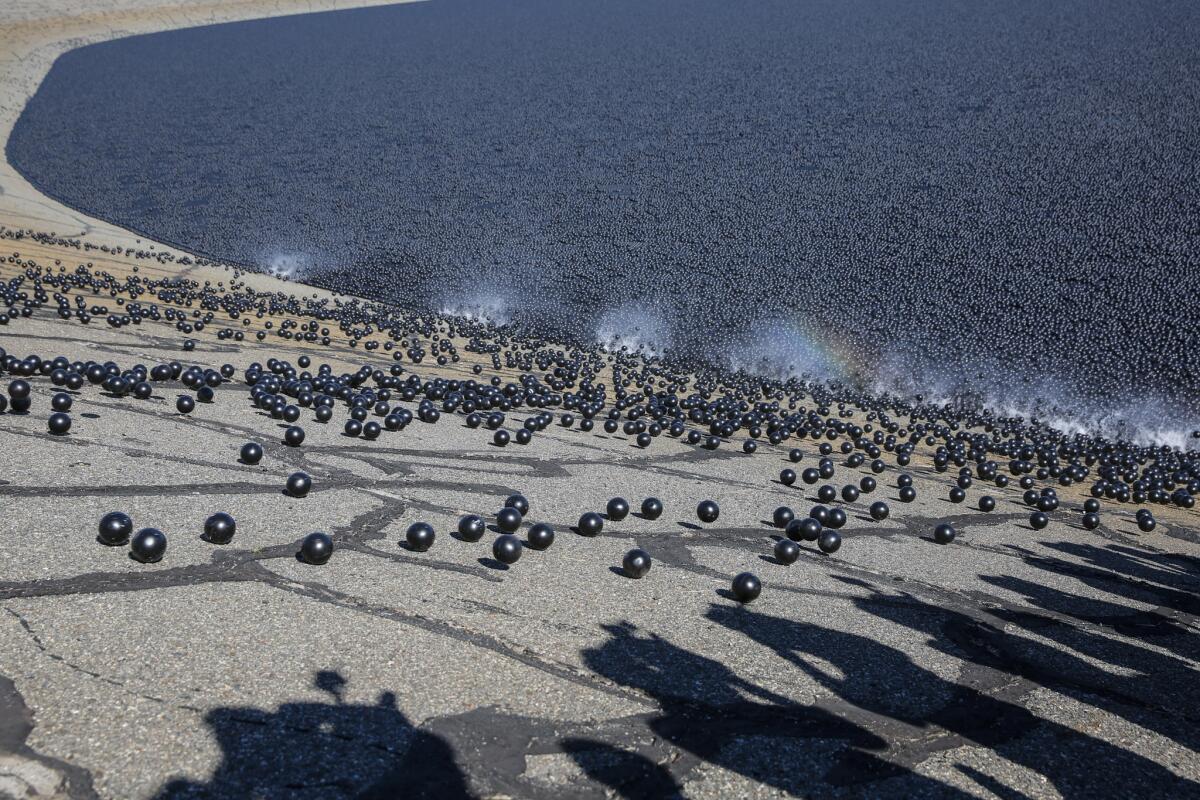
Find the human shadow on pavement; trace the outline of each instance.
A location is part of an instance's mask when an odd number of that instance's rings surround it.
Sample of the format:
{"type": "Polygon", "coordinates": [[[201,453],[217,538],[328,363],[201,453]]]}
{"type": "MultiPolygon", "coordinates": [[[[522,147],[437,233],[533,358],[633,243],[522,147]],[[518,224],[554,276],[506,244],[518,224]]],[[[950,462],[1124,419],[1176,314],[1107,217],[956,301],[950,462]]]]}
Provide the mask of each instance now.
{"type": "Polygon", "coordinates": [[[416,729],[396,706],[396,697],[390,693],[382,693],[375,704],[354,704],[343,701],[345,680],[338,672],[324,671],[314,676],[315,685],[332,696],[332,702],[284,702],[274,713],[253,707],[224,707],[209,712],[204,718],[222,748],[222,760],[208,781],[171,780],[158,791],[157,798],[304,798],[358,797],[375,798],[459,798],[471,796],[450,745],[441,738],[416,729]]]}
{"type": "MultiPolygon", "coordinates": [[[[965,797],[963,793],[934,779],[914,774],[906,767],[874,757],[888,748],[888,740],[850,720],[820,707],[799,703],[748,681],[719,661],[687,651],[652,633],[643,633],[628,622],[602,626],[611,636],[603,645],[582,651],[583,660],[590,669],[620,684],[652,696],[661,709],[645,723],[657,737],[697,759],[789,793],[805,795],[830,784],[850,785],[903,776],[908,781],[900,796],[965,797]],[[850,747],[854,763],[844,765],[838,754],[850,747]]],[[[670,797],[675,785],[658,771],[650,771],[644,784],[624,782],[618,791],[625,797],[670,797]],[[653,794],[651,787],[658,787],[664,794],[653,794]]],[[[592,772],[592,777],[603,781],[604,775],[592,772]]]]}
{"type": "Polygon", "coordinates": [[[706,617],[769,648],[848,705],[868,713],[872,729],[889,739],[888,759],[903,764],[915,764],[937,751],[972,745],[990,749],[995,755],[1042,777],[1064,797],[1100,797],[1125,798],[1143,796],[1150,786],[1158,797],[1200,796],[1200,787],[1138,753],[1050,719],[1037,711],[1039,701],[1032,696],[1039,687],[1008,654],[1013,643],[1006,640],[1007,634],[952,609],[929,605],[910,595],[877,595],[856,600],[856,605],[874,615],[927,636],[930,647],[966,662],[956,682],[916,663],[909,654],[866,635],[714,604],[706,617]]]}

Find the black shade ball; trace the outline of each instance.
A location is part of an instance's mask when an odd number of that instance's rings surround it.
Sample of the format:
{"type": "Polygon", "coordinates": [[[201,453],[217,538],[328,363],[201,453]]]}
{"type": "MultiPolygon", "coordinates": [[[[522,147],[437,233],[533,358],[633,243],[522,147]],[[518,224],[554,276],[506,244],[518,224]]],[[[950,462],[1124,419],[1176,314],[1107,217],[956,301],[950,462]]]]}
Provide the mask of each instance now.
{"type": "Polygon", "coordinates": [[[838,507],[829,509],[825,525],[830,528],[839,529],[845,525],[848,519],[846,511],[842,508],[838,507]]]}
{"type": "Polygon", "coordinates": [[[789,468],[785,468],[780,473],[779,479],[782,484],[786,486],[791,486],[795,484],[797,477],[795,471],[789,468]]]}
{"type": "Polygon", "coordinates": [[[190,395],[181,395],[177,397],[176,407],[178,412],[182,414],[189,414],[195,409],[195,401],[190,395]]]}
{"type": "Polygon", "coordinates": [[[322,565],[328,562],[332,554],[334,547],[332,539],[328,534],[321,532],[313,532],[306,536],[300,546],[299,556],[304,562],[314,565],[322,565]]]}
{"type": "Polygon", "coordinates": [[[461,517],[458,523],[457,530],[462,539],[472,542],[477,541],[482,537],[486,530],[486,524],[482,518],[477,515],[469,514],[461,517]]]}
{"type": "Polygon", "coordinates": [[[522,552],[523,546],[520,540],[515,536],[511,534],[502,534],[494,540],[492,548],[493,555],[496,560],[504,564],[512,564],[519,560],[522,552]]]}
{"type": "Polygon", "coordinates": [[[884,520],[888,517],[890,510],[886,503],[882,501],[876,501],[870,506],[869,513],[870,517],[876,521],[880,521],[884,520]]]}
{"type": "Polygon", "coordinates": [[[774,510],[772,519],[776,528],[786,528],[795,518],[795,513],[790,507],[784,506],[780,506],[774,510]]]}
{"type": "Polygon", "coordinates": [[[144,528],[136,533],[130,541],[130,552],[133,558],[143,563],[154,563],[162,559],[167,549],[167,538],[163,532],[154,528],[144,528]]]}
{"type": "Polygon", "coordinates": [[[67,413],[57,412],[48,417],[48,427],[49,433],[57,436],[61,436],[67,434],[71,427],[72,419],[67,413]]]}
{"type": "Polygon", "coordinates": [[[236,521],[231,515],[225,512],[217,512],[206,520],[204,528],[204,539],[215,544],[228,544],[236,533],[236,521]]]}
{"type": "Polygon", "coordinates": [[[762,586],[761,581],[753,574],[749,572],[744,572],[737,575],[733,580],[731,585],[731,589],[734,596],[739,602],[746,603],[753,601],[761,594],[762,586]]]}
{"type": "Polygon", "coordinates": [[[1156,522],[1153,516],[1148,513],[1146,515],[1142,516],[1137,520],[1137,524],[1140,531],[1145,533],[1149,533],[1155,530],[1156,526],[1156,522]]]}
{"type": "Polygon", "coordinates": [[[496,513],[496,523],[500,530],[506,533],[511,533],[516,531],[519,527],[522,521],[523,517],[520,511],[516,508],[510,506],[506,506],[496,513]]]}
{"type": "Polygon", "coordinates": [[[63,392],[54,394],[51,400],[51,406],[54,411],[61,412],[67,412],[71,409],[73,402],[72,396],[63,392]]]}
{"type": "Polygon", "coordinates": [[[613,521],[620,521],[626,518],[629,513],[630,509],[629,503],[623,498],[619,497],[614,497],[608,501],[606,508],[606,512],[609,519],[613,521]]]}
{"type": "Polygon", "coordinates": [[[841,545],[841,536],[836,531],[830,530],[824,530],[820,535],[818,539],[818,547],[824,553],[831,554],[837,551],[841,545]]]}
{"type": "Polygon", "coordinates": [[[720,511],[718,504],[714,501],[710,500],[703,500],[698,504],[696,513],[698,518],[705,523],[710,523],[714,522],[718,519],[720,511]]]}
{"type": "Polygon", "coordinates": [[[287,445],[293,447],[297,447],[301,445],[305,438],[305,432],[298,426],[290,426],[285,430],[284,440],[287,445]]]}
{"type": "Polygon", "coordinates": [[[948,544],[953,541],[956,535],[956,531],[952,525],[948,523],[942,523],[935,527],[934,532],[934,540],[939,544],[948,544]]]}
{"type": "Polygon", "coordinates": [[[639,579],[645,576],[649,572],[652,563],[650,555],[644,550],[640,549],[632,549],[624,556],[622,564],[624,573],[629,577],[635,579],[639,579]]]}
{"type": "Polygon", "coordinates": [[[579,533],[585,536],[596,536],[602,532],[604,521],[600,514],[593,512],[585,512],[579,519],[577,526],[579,533]]]}
{"type": "Polygon", "coordinates": [[[406,532],[405,537],[409,549],[419,552],[424,552],[430,549],[434,543],[436,536],[435,532],[432,526],[425,522],[416,522],[409,526],[406,532]]]}
{"type": "Polygon", "coordinates": [[[303,497],[307,495],[312,487],[312,479],[307,473],[300,471],[291,474],[287,480],[286,487],[288,493],[295,497],[303,497]]]}
{"type": "Polygon", "coordinates": [[[1047,527],[1049,520],[1047,514],[1041,511],[1032,513],[1029,519],[1029,523],[1032,528],[1036,530],[1041,530],[1047,527]]]}
{"type": "Polygon", "coordinates": [[[913,502],[916,497],[916,490],[911,486],[902,486],[898,492],[898,497],[901,502],[908,503],[913,502]]]}
{"type": "Polygon", "coordinates": [[[791,538],[782,538],[777,541],[774,546],[774,556],[782,564],[789,565],[795,562],[799,557],[801,549],[797,543],[791,538]]]}
{"type": "Polygon", "coordinates": [[[240,457],[241,461],[247,464],[254,465],[259,463],[263,456],[263,449],[259,444],[252,442],[248,442],[241,447],[240,452],[240,457]]]}
{"type": "Polygon", "coordinates": [[[555,533],[552,526],[546,523],[537,523],[530,528],[527,534],[527,543],[529,547],[535,550],[546,550],[553,544],[555,537],[555,533]]]}
{"type": "Polygon", "coordinates": [[[1083,527],[1088,530],[1093,530],[1100,526],[1100,519],[1098,514],[1090,512],[1084,514],[1082,518],[1083,527]]]}
{"type": "Polygon", "coordinates": [[[515,508],[523,517],[529,513],[530,505],[526,497],[518,493],[508,496],[504,502],[504,506],[510,508],[515,508]]]}
{"type": "Polygon", "coordinates": [[[99,523],[98,539],[103,543],[110,546],[124,545],[128,541],[133,529],[133,522],[127,514],[118,511],[106,514],[102,517],[99,523]]]}
{"type": "Polygon", "coordinates": [[[996,506],[996,502],[994,498],[985,494],[984,496],[980,497],[978,504],[979,510],[983,512],[993,512],[996,506]]]}
{"type": "Polygon", "coordinates": [[[641,512],[644,517],[650,520],[654,520],[659,518],[663,511],[663,505],[662,501],[655,497],[649,497],[644,499],[641,505],[641,512]]]}

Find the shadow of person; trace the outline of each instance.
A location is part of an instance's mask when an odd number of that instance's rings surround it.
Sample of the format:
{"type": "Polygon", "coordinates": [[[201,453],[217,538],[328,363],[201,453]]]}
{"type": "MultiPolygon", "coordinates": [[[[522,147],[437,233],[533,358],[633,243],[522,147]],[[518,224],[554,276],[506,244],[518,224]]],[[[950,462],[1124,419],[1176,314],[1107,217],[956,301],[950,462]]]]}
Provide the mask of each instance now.
{"type": "Polygon", "coordinates": [[[462,798],[471,796],[448,742],[415,728],[397,707],[395,694],[384,692],[373,705],[344,702],[345,678],[335,671],[322,671],[315,676],[314,685],[331,695],[333,702],[294,702],[281,704],[274,713],[253,707],[216,708],[204,716],[222,750],[222,760],[207,781],[172,779],[157,792],[157,798],[202,798],[246,797],[262,798],[331,797],[409,798],[434,797],[462,798]]]}
{"type": "Polygon", "coordinates": [[[610,788],[620,797],[630,800],[670,800],[683,796],[683,789],[667,769],[642,755],[591,739],[570,738],[560,741],[561,750],[569,755],[592,780],[610,788]]]}
{"type": "MultiPolygon", "coordinates": [[[[847,743],[861,753],[886,750],[886,740],[853,722],[813,706],[800,704],[742,678],[724,664],[679,647],[652,633],[642,635],[633,624],[626,622],[602,626],[611,637],[601,646],[583,650],[582,659],[590,669],[620,684],[648,694],[659,704],[660,712],[647,719],[647,725],[660,738],[706,762],[787,792],[805,794],[820,780],[820,759],[806,747],[807,758],[795,759],[796,740],[834,740],[847,743]]],[[[878,779],[908,775],[917,793],[928,792],[944,796],[966,796],[934,780],[910,774],[906,768],[866,757],[860,763],[864,779],[878,779]]],[[[622,786],[627,797],[646,797],[647,786],[635,783],[622,786]]],[[[661,776],[653,774],[645,779],[661,785],[661,776]]]]}
{"type": "Polygon", "coordinates": [[[969,638],[987,633],[974,630],[980,623],[955,611],[928,605],[907,594],[902,605],[889,595],[855,601],[864,610],[931,637],[930,646],[961,659],[964,655],[970,666],[959,684],[915,663],[908,654],[867,636],[713,604],[706,617],[771,649],[847,703],[880,719],[903,723],[906,728],[893,729],[890,758],[906,763],[927,758],[932,742],[937,750],[972,744],[989,748],[998,756],[1040,774],[1064,796],[1135,798],[1154,785],[1156,797],[1197,796],[1200,787],[1141,755],[1039,715],[1015,701],[1029,692],[1021,692],[1017,674],[1007,670],[1002,642],[991,640],[974,645],[969,638]]]}

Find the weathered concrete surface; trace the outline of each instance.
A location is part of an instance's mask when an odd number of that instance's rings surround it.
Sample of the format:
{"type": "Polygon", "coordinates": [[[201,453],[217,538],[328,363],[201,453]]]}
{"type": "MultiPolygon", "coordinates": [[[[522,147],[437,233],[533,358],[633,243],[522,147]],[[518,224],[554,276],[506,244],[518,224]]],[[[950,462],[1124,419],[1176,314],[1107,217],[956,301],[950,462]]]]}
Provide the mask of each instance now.
{"type": "MultiPolygon", "coordinates": [[[[175,387],[159,385],[151,401],[119,400],[87,385],[76,397],[70,436],[46,436],[50,383],[37,377],[29,415],[0,415],[0,504],[4,505],[0,577],[0,791],[16,796],[455,796],[808,796],[1181,797],[1200,794],[1196,514],[1160,511],[1157,532],[1138,535],[1130,508],[1103,510],[1104,527],[1090,534],[1077,526],[1079,496],[1070,493],[1048,530],[1029,530],[1018,490],[986,490],[1000,500],[994,515],[972,511],[979,487],[958,507],[945,500],[949,477],[916,467],[917,503],[896,503],[893,466],[853,510],[840,552],[828,557],[811,548],[790,568],[773,562],[769,515],[777,504],[808,509],[816,487],[784,487],[774,480],[787,461],[784,448],[699,450],[663,436],[641,451],[625,437],[554,428],[501,450],[452,415],[371,441],[342,436],[340,419],[323,426],[304,411],[305,446],[283,447],[280,423],[252,407],[242,383],[227,384],[189,417],[174,413],[175,387]],[[493,513],[514,490],[532,502],[530,520],[553,523],[558,541],[505,570],[490,559],[490,535],[471,545],[449,534],[461,512],[493,513]],[[118,508],[171,537],[166,559],[148,567],[94,541],[98,517],[118,508]],[[667,504],[659,521],[630,518],[591,540],[569,531],[579,514],[621,494],[635,503],[653,493],[667,504]],[[296,542],[312,529],[332,532],[338,548],[329,565],[312,568],[295,560],[296,542]],[[238,517],[237,539],[221,548],[198,538],[205,517],[220,509],[238,517]],[[733,574],[750,568],[767,586],[760,600],[742,608],[724,593],[733,574]],[[406,526],[419,518],[435,525],[439,540],[426,554],[398,547],[406,526]],[[621,555],[636,544],[653,554],[655,566],[641,582],[619,574],[621,555]],[[314,475],[315,491],[303,500],[282,494],[283,480],[296,468],[314,475]],[[708,496],[722,504],[718,524],[695,526],[694,505],[708,496]],[[942,548],[928,538],[935,521],[958,523],[960,539],[942,548]],[[238,463],[238,448],[253,439],[267,449],[258,467],[238,463]],[[861,512],[879,496],[891,502],[892,519],[874,524],[861,512]]],[[[209,366],[296,355],[287,341],[227,347],[204,335],[192,354],[179,351],[165,326],[113,329],[62,323],[41,312],[0,329],[0,345],[14,353],[150,364],[173,359],[209,366]]],[[[840,465],[834,484],[857,480],[859,471],[840,465]]],[[[337,370],[362,363],[342,347],[337,370]]]]}

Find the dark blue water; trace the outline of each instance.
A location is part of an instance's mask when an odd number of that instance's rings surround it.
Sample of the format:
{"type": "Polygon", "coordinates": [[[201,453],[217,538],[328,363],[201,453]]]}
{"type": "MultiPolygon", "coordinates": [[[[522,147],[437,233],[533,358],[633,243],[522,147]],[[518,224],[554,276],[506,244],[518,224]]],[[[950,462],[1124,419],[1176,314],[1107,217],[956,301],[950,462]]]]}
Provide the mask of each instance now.
{"type": "Polygon", "coordinates": [[[432,0],[426,3],[239,23],[129,38],[74,50],[60,59],[22,116],[7,147],[10,162],[45,191],[80,209],[204,255],[298,274],[307,280],[404,304],[468,310],[763,369],[796,369],[940,395],[969,392],[999,404],[1112,425],[1118,419],[1191,426],[1200,386],[1200,4],[1189,2],[694,1],[432,0]]]}

